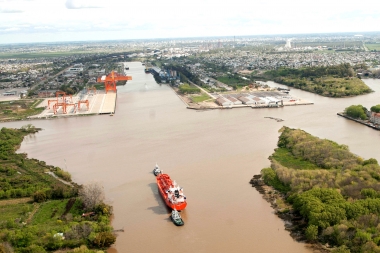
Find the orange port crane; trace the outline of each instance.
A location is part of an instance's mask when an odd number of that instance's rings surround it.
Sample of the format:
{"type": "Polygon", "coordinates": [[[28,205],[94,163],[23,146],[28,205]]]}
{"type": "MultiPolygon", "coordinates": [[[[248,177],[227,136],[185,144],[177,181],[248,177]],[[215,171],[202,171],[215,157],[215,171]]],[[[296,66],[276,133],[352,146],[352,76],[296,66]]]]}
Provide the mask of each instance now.
{"type": "Polygon", "coordinates": [[[119,81],[125,81],[132,80],[132,77],[130,76],[125,76],[113,71],[109,74],[110,75],[99,77],[97,80],[97,82],[104,82],[105,84],[105,90],[107,94],[109,92],[107,91],[112,91],[116,92],[116,82],[119,81]]]}
{"type": "Polygon", "coordinates": [[[85,104],[88,112],[89,108],[89,101],[87,100],[79,100],[78,103],[78,108],[77,106],[79,112],[81,109],[81,104],[85,104]]]}
{"type": "Polygon", "coordinates": [[[53,108],[54,114],[57,114],[59,107],[62,107],[64,115],[65,114],[67,113],[66,107],[67,109],[67,106],[74,106],[74,113],[76,110],[76,104],[73,104],[72,101],[72,95],[69,95],[62,91],[57,91],[56,94],[56,99],[54,100],[48,100],[48,107],[50,110],[50,104],[53,103],[54,103],[53,108]],[[70,97],[70,101],[68,98],[66,97],[70,97]],[[61,95],[63,96],[60,96],[61,95]]]}

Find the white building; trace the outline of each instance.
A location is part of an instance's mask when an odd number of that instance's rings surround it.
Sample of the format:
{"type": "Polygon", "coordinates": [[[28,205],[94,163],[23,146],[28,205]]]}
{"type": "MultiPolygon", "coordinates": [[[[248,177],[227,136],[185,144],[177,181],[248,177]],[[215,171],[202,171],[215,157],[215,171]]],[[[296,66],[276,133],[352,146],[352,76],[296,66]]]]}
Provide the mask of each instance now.
{"type": "Polygon", "coordinates": [[[221,106],[226,107],[231,106],[234,104],[231,101],[226,99],[222,97],[218,97],[216,100],[216,103],[221,106]]]}

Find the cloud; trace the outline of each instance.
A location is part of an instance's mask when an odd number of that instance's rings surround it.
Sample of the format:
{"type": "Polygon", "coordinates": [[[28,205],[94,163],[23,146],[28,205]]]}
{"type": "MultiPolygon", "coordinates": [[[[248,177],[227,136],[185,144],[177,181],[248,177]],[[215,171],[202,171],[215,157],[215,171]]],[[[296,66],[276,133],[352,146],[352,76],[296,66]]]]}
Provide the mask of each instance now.
{"type": "Polygon", "coordinates": [[[22,10],[12,9],[0,8],[0,13],[21,13],[25,11],[22,10]]]}
{"type": "Polygon", "coordinates": [[[104,6],[104,1],[94,0],[66,0],[66,8],[71,9],[77,9],[94,8],[103,8],[104,6]]]}
{"type": "Polygon", "coordinates": [[[17,3],[8,1],[1,1],[0,4],[0,13],[19,13],[24,12],[22,5],[17,5],[17,3]]]}

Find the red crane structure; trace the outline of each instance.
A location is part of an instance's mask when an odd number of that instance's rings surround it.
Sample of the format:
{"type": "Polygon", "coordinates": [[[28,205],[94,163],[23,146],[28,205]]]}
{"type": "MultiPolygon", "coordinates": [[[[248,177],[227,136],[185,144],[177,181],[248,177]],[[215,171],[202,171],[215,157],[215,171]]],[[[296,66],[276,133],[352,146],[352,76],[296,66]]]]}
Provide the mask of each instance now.
{"type": "Polygon", "coordinates": [[[89,108],[89,101],[87,100],[79,100],[78,103],[78,108],[77,106],[79,112],[81,109],[81,104],[85,104],[88,112],[89,108]]]}
{"type": "Polygon", "coordinates": [[[105,84],[105,90],[107,94],[109,92],[107,91],[112,91],[116,92],[116,82],[119,81],[125,81],[132,80],[132,77],[130,76],[125,76],[113,71],[111,73],[106,76],[99,77],[97,80],[97,82],[104,82],[105,84]]]}
{"type": "Polygon", "coordinates": [[[65,92],[61,91],[57,91],[56,94],[56,99],[52,100],[48,100],[48,107],[50,110],[50,104],[53,103],[54,103],[53,108],[54,114],[57,114],[57,112],[60,106],[62,107],[64,115],[65,114],[67,113],[66,107],[67,109],[67,106],[74,106],[74,111],[76,111],[76,104],[73,104],[72,101],[72,95],[67,95],[65,92]],[[68,98],[66,97],[70,97],[70,101],[68,98]],[[61,95],[63,96],[60,96],[61,95]]]}

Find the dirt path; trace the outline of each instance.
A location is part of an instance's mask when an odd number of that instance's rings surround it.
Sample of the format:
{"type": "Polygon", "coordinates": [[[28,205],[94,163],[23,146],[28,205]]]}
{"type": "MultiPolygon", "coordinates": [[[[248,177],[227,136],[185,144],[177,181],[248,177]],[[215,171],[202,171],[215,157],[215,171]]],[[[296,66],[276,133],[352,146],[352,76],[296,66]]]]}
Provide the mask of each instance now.
{"type": "Polygon", "coordinates": [[[34,208],[32,212],[31,212],[29,216],[26,220],[27,225],[29,223],[30,223],[34,215],[38,210],[40,206],[40,204],[34,203],[34,208]]]}
{"type": "Polygon", "coordinates": [[[0,206],[9,205],[24,203],[26,203],[32,201],[32,198],[19,198],[17,199],[1,200],[0,202],[0,206]]]}

